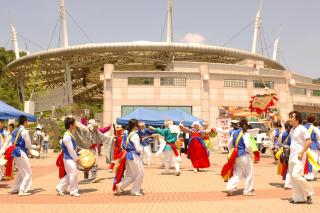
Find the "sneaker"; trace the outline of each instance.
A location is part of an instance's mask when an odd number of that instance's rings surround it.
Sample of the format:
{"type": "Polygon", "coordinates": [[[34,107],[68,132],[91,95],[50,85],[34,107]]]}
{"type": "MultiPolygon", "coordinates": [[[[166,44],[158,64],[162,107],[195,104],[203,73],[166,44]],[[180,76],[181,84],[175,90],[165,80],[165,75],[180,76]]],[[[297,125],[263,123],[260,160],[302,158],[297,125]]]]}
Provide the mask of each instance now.
{"type": "Polygon", "coordinates": [[[57,192],[59,196],[64,196],[65,195],[64,192],[62,192],[57,189],[56,188],[56,192],[57,192]]]}
{"type": "Polygon", "coordinates": [[[194,169],[194,173],[197,173],[198,171],[198,169],[194,169]]]}
{"type": "Polygon", "coordinates": [[[19,192],[18,195],[21,196],[27,196],[31,195],[31,193],[27,192],[19,192]]]}
{"type": "Polygon", "coordinates": [[[254,196],[255,195],[253,191],[249,191],[251,192],[243,193],[243,196],[254,196]]]}
{"type": "Polygon", "coordinates": [[[307,199],[306,203],[308,204],[312,204],[312,197],[311,196],[307,196],[307,199]]]}
{"type": "Polygon", "coordinates": [[[228,190],[227,193],[228,196],[234,196],[236,191],[238,190],[236,189],[230,189],[232,190],[228,190]]]}
{"type": "Polygon", "coordinates": [[[18,194],[20,192],[18,191],[11,191],[7,193],[11,194],[18,194]]]}
{"type": "Polygon", "coordinates": [[[179,171],[175,173],[175,176],[180,176],[181,172],[179,171]]]}
{"type": "Polygon", "coordinates": [[[77,192],[73,194],[70,194],[71,196],[76,197],[80,197],[80,194],[77,192]]]}
{"type": "Polygon", "coordinates": [[[134,196],[142,196],[144,194],[137,192],[139,193],[132,193],[129,195],[134,196]]]}

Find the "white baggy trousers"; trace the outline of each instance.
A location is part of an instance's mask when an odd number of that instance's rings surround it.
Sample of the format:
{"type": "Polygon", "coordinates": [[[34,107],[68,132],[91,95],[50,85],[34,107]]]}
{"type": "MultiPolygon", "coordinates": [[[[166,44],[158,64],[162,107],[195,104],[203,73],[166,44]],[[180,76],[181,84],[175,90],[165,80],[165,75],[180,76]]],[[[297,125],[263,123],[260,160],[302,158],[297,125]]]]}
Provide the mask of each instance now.
{"type": "Polygon", "coordinates": [[[304,177],[304,170],[305,160],[296,160],[295,162],[289,161],[289,175],[291,176],[292,192],[292,199],[296,202],[304,202],[304,195],[309,196],[313,195],[314,191],[312,186],[309,182],[308,183],[304,177]]]}
{"type": "Polygon", "coordinates": [[[61,178],[59,183],[56,187],[56,189],[60,192],[65,192],[68,186],[70,187],[70,195],[72,195],[76,193],[78,193],[77,172],[78,174],[76,163],[75,161],[71,159],[65,160],[64,158],[64,167],[67,174],[62,178],[61,178]]]}
{"type": "Polygon", "coordinates": [[[179,161],[179,157],[176,157],[174,154],[173,150],[163,151],[164,160],[165,172],[169,172],[170,166],[171,168],[171,164],[173,161],[175,168],[176,172],[179,172],[180,170],[179,161]]]}
{"type": "Polygon", "coordinates": [[[245,194],[251,192],[253,189],[253,182],[254,184],[253,177],[253,165],[251,157],[248,153],[246,155],[238,157],[237,157],[234,168],[233,175],[228,182],[226,188],[227,191],[234,190],[242,179],[245,179],[245,186],[243,192],[245,194]]]}
{"type": "Polygon", "coordinates": [[[152,156],[151,152],[150,145],[144,146],[141,145],[141,149],[142,151],[140,157],[141,155],[142,162],[144,162],[144,157],[145,153],[147,157],[147,163],[150,164],[151,162],[151,154],[152,156]]]}
{"type": "Polygon", "coordinates": [[[123,179],[119,184],[120,189],[122,190],[126,188],[128,186],[133,183],[131,191],[132,195],[133,194],[141,193],[141,188],[144,176],[144,169],[142,161],[140,156],[133,154],[133,160],[126,160],[125,167],[126,165],[126,169],[125,174],[123,179]]]}
{"type": "Polygon", "coordinates": [[[21,155],[20,157],[16,157],[14,158],[14,162],[18,170],[18,175],[17,175],[13,186],[12,189],[13,192],[22,192],[20,193],[26,192],[29,190],[32,182],[32,172],[30,163],[28,158],[25,152],[21,150],[21,155]]]}

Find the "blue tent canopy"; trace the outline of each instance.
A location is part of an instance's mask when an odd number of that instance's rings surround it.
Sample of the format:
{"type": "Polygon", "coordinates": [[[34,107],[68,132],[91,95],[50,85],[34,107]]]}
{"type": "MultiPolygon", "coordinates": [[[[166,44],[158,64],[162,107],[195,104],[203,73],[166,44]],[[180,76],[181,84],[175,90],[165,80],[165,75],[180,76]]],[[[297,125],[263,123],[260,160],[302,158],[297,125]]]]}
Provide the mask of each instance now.
{"type": "Polygon", "coordinates": [[[19,118],[20,115],[25,115],[30,122],[35,122],[37,120],[36,116],[23,112],[11,106],[0,100],[0,119],[5,120],[7,120],[11,118],[19,118]]]}
{"type": "Polygon", "coordinates": [[[159,126],[164,125],[164,121],[169,119],[174,121],[175,124],[179,124],[182,120],[185,126],[191,126],[194,121],[198,121],[203,122],[203,120],[191,115],[180,109],[166,110],[154,110],[143,108],[138,108],[131,113],[123,117],[117,119],[116,123],[120,125],[127,125],[129,120],[133,118],[134,118],[140,121],[144,121],[146,125],[157,126],[159,126]]]}

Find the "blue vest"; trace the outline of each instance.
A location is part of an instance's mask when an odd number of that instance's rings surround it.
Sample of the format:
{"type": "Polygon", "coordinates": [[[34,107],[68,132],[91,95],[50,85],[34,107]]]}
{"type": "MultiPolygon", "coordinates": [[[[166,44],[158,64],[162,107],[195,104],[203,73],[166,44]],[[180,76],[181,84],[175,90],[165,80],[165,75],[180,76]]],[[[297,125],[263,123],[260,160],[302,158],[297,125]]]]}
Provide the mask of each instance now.
{"type": "Polygon", "coordinates": [[[126,146],[126,142],[129,135],[128,131],[125,131],[123,137],[122,144],[122,148],[126,150],[127,151],[126,155],[126,159],[129,160],[133,160],[133,156],[134,154],[138,156],[140,156],[140,153],[136,150],[134,145],[132,141],[131,142],[131,138],[134,134],[138,134],[137,133],[133,133],[129,139],[128,143],[126,146]]]}
{"type": "MultiPolygon", "coordinates": [[[[17,147],[12,151],[11,156],[12,157],[21,157],[21,150],[27,154],[27,150],[26,146],[25,141],[22,137],[21,135],[22,131],[21,132],[15,145],[17,147]]],[[[17,128],[13,131],[11,140],[12,144],[13,145],[19,131],[22,127],[21,126],[17,128]]]]}
{"type": "Polygon", "coordinates": [[[2,127],[0,130],[0,136],[1,134],[4,138],[4,129],[2,127]]]}
{"type": "Polygon", "coordinates": [[[282,135],[281,140],[283,144],[288,136],[287,142],[286,140],[286,145],[290,146],[291,144],[291,140],[290,133],[287,131],[283,132],[282,135]]]}
{"type": "MultiPolygon", "coordinates": [[[[319,149],[319,146],[316,133],[315,133],[313,129],[310,136],[312,141],[312,142],[310,146],[310,149],[317,150],[319,149]]],[[[305,129],[306,127],[309,133],[309,128],[310,128],[312,124],[308,123],[304,125],[305,129]]],[[[316,128],[318,127],[314,127],[312,128],[316,128]]]]}
{"type": "Polygon", "coordinates": [[[144,139],[142,138],[150,136],[153,134],[153,131],[150,130],[146,128],[144,130],[140,129],[137,132],[140,138],[141,144],[141,145],[146,146],[147,146],[151,143],[149,142],[152,142],[152,138],[151,137],[144,139]]]}
{"type": "MultiPolygon", "coordinates": [[[[64,144],[62,141],[61,148],[64,154],[64,159],[67,160],[72,160],[72,158],[67,148],[64,144]]],[[[68,133],[64,133],[70,136],[71,137],[71,141],[74,149],[76,152],[77,148],[77,145],[74,138],[69,134],[68,133]]]]}
{"type": "MultiPolygon", "coordinates": [[[[241,137],[238,144],[238,157],[246,155],[245,144],[243,138],[243,136],[241,136],[241,137]]],[[[236,145],[236,141],[238,137],[238,136],[242,130],[241,128],[238,129],[233,132],[233,141],[232,141],[234,148],[236,145]]]]}

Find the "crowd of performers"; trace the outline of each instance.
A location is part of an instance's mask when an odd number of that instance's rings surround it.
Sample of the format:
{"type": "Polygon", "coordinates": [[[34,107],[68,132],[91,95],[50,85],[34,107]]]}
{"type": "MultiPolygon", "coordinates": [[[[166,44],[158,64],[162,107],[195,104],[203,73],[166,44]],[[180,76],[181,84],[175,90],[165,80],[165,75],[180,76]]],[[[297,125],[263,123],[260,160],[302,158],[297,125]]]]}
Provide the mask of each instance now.
{"type": "MultiPolygon", "coordinates": [[[[176,176],[180,176],[181,147],[184,147],[188,160],[190,158],[195,174],[201,169],[210,168],[209,156],[212,145],[209,139],[216,136],[217,132],[214,128],[210,129],[205,121],[202,126],[199,122],[194,122],[189,129],[181,123],[175,126],[172,120],[167,120],[164,124],[164,128],[157,128],[150,126],[146,126],[144,122],[134,119],[130,119],[125,130],[113,126],[115,137],[111,139],[103,133],[110,131],[111,125],[100,129],[94,120],[90,120],[87,126],[77,122],[71,117],[66,117],[64,123],[66,131],[63,136],[61,147],[61,152],[56,163],[59,169],[60,182],[56,186],[57,195],[64,195],[68,187],[71,196],[80,197],[77,182],[77,175],[79,167],[78,149],[89,149],[97,159],[99,145],[103,140],[105,145],[112,151],[112,156],[108,158],[110,162],[109,171],[114,171],[115,175],[112,188],[115,193],[121,195],[124,190],[131,185],[130,195],[139,196],[143,195],[142,187],[144,176],[144,165],[150,165],[152,160],[150,147],[153,137],[158,136],[160,144],[156,155],[161,157],[163,163],[164,175],[170,174],[170,166],[174,165],[176,176]],[[190,135],[189,140],[185,141],[181,140],[182,133],[190,135]]],[[[274,143],[273,152],[275,158],[278,162],[277,171],[285,182],[284,189],[292,189],[292,198],[291,203],[312,203],[313,187],[308,181],[315,180],[320,169],[319,163],[320,159],[319,149],[320,137],[320,128],[315,123],[315,114],[310,114],[307,118],[307,122],[302,124],[302,113],[293,110],[289,115],[290,120],[284,123],[276,122],[275,127],[271,134],[274,143]]],[[[246,118],[242,118],[237,125],[233,124],[228,145],[228,153],[227,162],[221,170],[221,175],[225,182],[228,195],[234,195],[241,180],[245,181],[243,196],[254,196],[254,171],[253,162],[259,162],[260,155],[254,138],[250,133],[251,127],[246,118]]],[[[16,193],[22,196],[30,195],[29,191],[32,181],[32,172],[27,152],[34,149],[27,129],[28,121],[25,116],[19,116],[18,127],[14,130],[14,125],[10,125],[8,133],[3,130],[1,121],[0,125],[1,155],[7,160],[6,167],[0,166],[1,177],[9,180],[13,178],[13,164],[19,170],[12,188],[11,193],[16,193]]],[[[91,169],[91,181],[97,177],[97,160],[91,169]]],[[[85,180],[90,178],[89,170],[83,168],[85,180]]]]}

